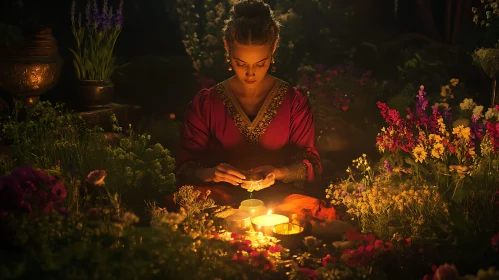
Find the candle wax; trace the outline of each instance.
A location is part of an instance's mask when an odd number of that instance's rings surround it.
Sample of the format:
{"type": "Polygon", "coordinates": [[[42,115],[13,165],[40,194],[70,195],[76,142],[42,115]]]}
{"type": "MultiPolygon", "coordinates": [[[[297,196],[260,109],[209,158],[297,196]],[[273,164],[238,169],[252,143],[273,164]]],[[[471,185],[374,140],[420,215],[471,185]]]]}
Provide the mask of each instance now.
{"type": "Polygon", "coordinates": [[[276,214],[270,214],[266,215],[262,215],[257,217],[255,217],[250,221],[253,223],[258,226],[262,226],[264,227],[277,225],[278,224],[287,223],[289,222],[289,218],[285,216],[276,214]]]}

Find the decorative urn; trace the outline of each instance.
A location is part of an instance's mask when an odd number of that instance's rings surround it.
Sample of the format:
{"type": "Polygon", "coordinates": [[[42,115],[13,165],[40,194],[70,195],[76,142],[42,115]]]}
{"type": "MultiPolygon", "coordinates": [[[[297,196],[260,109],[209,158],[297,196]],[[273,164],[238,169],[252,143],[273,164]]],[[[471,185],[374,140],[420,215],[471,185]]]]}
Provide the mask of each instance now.
{"type": "Polygon", "coordinates": [[[40,95],[44,94],[56,84],[59,78],[62,66],[62,59],[58,53],[58,48],[56,39],[52,36],[52,32],[51,28],[38,28],[37,30],[26,35],[23,44],[16,48],[10,48],[0,49],[0,87],[7,91],[13,98],[22,100],[25,105],[31,105],[38,101],[40,95]]]}

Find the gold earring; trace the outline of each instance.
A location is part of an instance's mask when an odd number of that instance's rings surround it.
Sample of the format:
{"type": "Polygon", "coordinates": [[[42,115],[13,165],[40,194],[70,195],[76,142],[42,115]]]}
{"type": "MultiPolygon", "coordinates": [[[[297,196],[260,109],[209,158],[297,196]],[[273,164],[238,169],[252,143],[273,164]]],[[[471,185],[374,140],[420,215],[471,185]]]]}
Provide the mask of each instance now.
{"type": "Polygon", "coordinates": [[[226,62],[230,65],[228,67],[228,71],[232,71],[233,70],[232,66],[230,62],[229,54],[227,53],[226,52],[225,58],[226,62]]]}
{"type": "Polygon", "coordinates": [[[275,60],[273,56],[271,62],[272,65],[270,71],[272,72],[276,72],[275,60]]]}

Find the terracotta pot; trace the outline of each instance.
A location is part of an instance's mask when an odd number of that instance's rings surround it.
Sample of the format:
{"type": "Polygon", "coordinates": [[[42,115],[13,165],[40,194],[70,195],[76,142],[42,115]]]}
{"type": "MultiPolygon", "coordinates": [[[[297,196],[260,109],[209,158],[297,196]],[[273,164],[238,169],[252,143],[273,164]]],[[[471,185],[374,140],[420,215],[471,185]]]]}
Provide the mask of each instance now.
{"type": "Polygon", "coordinates": [[[106,81],[94,80],[80,80],[79,88],[79,92],[83,102],[83,106],[87,108],[104,108],[109,107],[111,102],[114,91],[114,85],[111,80],[106,81]]]}
{"type": "Polygon", "coordinates": [[[58,48],[56,39],[52,35],[52,30],[49,28],[42,28],[25,36],[24,44],[20,47],[0,50],[0,87],[6,90],[14,98],[22,100],[27,105],[33,104],[38,100],[40,95],[44,94],[56,84],[60,75],[63,60],[58,54],[58,48]]]}

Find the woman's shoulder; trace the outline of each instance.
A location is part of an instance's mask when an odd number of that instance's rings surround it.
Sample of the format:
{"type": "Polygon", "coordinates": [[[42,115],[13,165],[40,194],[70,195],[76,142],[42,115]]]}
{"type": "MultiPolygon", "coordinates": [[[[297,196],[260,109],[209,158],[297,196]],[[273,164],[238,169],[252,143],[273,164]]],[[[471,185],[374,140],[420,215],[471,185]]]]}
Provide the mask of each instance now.
{"type": "Polygon", "coordinates": [[[220,83],[208,88],[204,88],[198,91],[196,95],[194,97],[192,101],[194,103],[201,103],[205,104],[208,102],[212,102],[213,100],[218,94],[217,94],[219,89],[222,84],[223,83],[220,83]]]}

